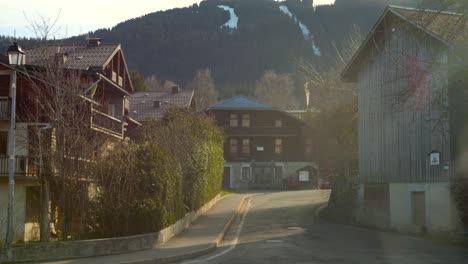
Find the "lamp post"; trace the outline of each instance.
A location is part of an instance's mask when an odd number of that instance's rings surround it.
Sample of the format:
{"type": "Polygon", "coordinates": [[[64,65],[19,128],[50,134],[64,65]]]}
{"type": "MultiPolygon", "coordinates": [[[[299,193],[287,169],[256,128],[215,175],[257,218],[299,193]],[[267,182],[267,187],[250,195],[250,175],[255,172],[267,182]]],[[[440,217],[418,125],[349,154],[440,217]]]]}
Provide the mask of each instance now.
{"type": "Polygon", "coordinates": [[[13,222],[14,224],[13,213],[14,187],[15,183],[14,178],[15,152],[15,148],[16,104],[16,78],[17,80],[16,72],[16,68],[22,65],[24,61],[24,53],[19,45],[16,42],[8,48],[7,54],[9,59],[9,63],[12,68],[10,85],[11,85],[10,93],[11,101],[11,110],[8,154],[9,158],[8,163],[8,175],[9,179],[8,186],[8,208],[7,231],[6,244],[7,242],[7,254],[10,259],[12,255],[12,248],[11,248],[14,236],[14,231],[13,222]]]}

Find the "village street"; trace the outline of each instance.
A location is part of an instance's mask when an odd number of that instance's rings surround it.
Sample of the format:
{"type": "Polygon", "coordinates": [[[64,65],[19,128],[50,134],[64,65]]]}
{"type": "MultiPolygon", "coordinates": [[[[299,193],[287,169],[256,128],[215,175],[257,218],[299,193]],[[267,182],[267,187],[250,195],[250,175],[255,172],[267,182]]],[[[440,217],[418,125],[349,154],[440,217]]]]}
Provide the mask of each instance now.
{"type": "Polygon", "coordinates": [[[184,263],[224,263],[338,263],[397,263],[401,264],[412,263],[465,263],[468,258],[468,251],[457,247],[419,238],[381,232],[354,227],[328,223],[315,216],[317,209],[327,200],[329,193],[325,191],[290,191],[259,194],[251,197],[250,207],[244,221],[238,219],[231,228],[221,248],[213,253],[184,263]],[[239,238],[238,244],[232,243],[244,222],[239,238]]]}

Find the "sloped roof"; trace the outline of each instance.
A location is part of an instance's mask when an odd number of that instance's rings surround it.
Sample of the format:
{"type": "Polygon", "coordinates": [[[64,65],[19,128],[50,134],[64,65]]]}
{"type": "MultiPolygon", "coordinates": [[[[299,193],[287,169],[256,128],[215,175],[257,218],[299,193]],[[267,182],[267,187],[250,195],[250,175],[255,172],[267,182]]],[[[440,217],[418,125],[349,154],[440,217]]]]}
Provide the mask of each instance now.
{"type": "Polygon", "coordinates": [[[467,18],[460,14],[449,12],[445,12],[429,10],[425,10],[395,6],[389,6],[389,10],[424,30],[428,33],[439,39],[441,41],[451,45],[460,45],[467,44],[468,36],[468,23],[467,18]]]}
{"type": "Polygon", "coordinates": [[[237,96],[230,99],[223,101],[212,106],[208,107],[208,110],[276,110],[275,108],[267,104],[262,103],[249,98],[244,96],[237,96]]]}
{"type": "Polygon", "coordinates": [[[8,57],[2,54],[0,54],[0,63],[8,64],[9,63],[8,58],[8,57]]]}
{"type": "Polygon", "coordinates": [[[66,68],[81,70],[87,70],[91,68],[103,68],[118,50],[120,50],[120,44],[101,44],[98,46],[93,46],[85,44],[78,45],[47,45],[25,50],[26,60],[26,65],[43,65],[52,59],[58,54],[66,54],[67,58],[66,62],[62,66],[66,68]]]}
{"type": "Polygon", "coordinates": [[[181,108],[189,108],[191,104],[194,95],[194,91],[186,91],[182,90],[174,94],[172,91],[159,91],[139,92],[132,95],[128,98],[130,105],[130,117],[140,122],[152,119],[161,119],[169,108],[175,106],[181,108]],[[154,101],[160,101],[160,107],[155,109],[154,105],[154,101]]]}
{"type": "Polygon", "coordinates": [[[411,25],[415,28],[420,30],[441,43],[449,47],[468,45],[468,23],[467,18],[459,14],[448,12],[429,10],[415,9],[413,8],[394,6],[389,5],[385,10],[358,50],[347,65],[342,73],[342,79],[349,81],[356,81],[356,64],[359,64],[364,56],[365,51],[369,49],[374,44],[373,41],[378,34],[382,34],[381,30],[379,30],[387,17],[391,15],[399,18],[411,25]]]}

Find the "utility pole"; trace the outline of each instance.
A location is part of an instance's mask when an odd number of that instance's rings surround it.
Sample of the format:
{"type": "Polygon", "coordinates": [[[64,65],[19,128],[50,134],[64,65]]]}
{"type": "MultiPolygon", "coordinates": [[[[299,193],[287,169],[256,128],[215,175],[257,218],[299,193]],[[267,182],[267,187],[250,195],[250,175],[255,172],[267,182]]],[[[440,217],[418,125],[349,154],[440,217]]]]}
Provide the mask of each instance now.
{"type": "Polygon", "coordinates": [[[16,82],[17,78],[16,74],[16,70],[12,70],[11,77],[11,91],[10,89],[11,97],[11,114],[9,138],[9,144],[8,153],[9,157],[8,164],[8,177],[9,181],[8,188],[8,209],[7,236],[6,240],[8,253],[9,258],[12,254],[12,244],[14,236],[14,229],[13,225],[14,221],[13,212],[14,188],[15,184],[14,177],[15,155],[15,142],[16,110],[16,82]]]}

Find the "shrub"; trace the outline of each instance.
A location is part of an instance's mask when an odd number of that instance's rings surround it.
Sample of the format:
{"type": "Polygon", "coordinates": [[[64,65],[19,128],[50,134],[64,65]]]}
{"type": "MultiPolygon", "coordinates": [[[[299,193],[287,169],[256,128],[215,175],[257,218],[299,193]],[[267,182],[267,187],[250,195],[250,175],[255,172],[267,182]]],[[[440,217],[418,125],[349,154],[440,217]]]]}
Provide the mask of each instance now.
{"type": "Polygon", "coordinates": [[[216,125],[213,120],[200,113],[195,113],[188,110],[174,108],[169,111],[161,121],[154,121],[146,123],[140,135],[139,142],[151,142],[165,149],[172,154],[177,157],[182,169],[182,175],[184,199],[184,203],[187,209],[192,210],[196,210],[219,193],[221,189],[224,159],[223,156],[223,150],[224,138],[223,133],[216,125]]]}
{"type": "Polygon", "coordinates": [[[454,200],[459,213],[460,219],[466,231],[468,228],[468,179],[464,177],[460,176],[459,176],[452,179],[451,188],[452,196],[454,200]]]}
{"type": "Polygon", "coordinates": [[[353,220],[353,214],[355,210],[358,192],[358,181],[356,177],[336,176],[332,184],[332,190],[329,201],[328,207],[325,213],[326,217],[339,222],[348,222],[353,220]]]}
{"type": "Polygon", "coordinates": [[[149,144],[140,145],[132,144],[122,144],[107,155],[97,164],[97,189],[96,197],[93,202],[93,211],[90,215],[89,221],[92,233],[98,237],[104,237],[121,236],[153,232],[158,231],[171,224],[184,215],[181,174],[180,166],[175,157],[155,145],[149,144]]]}

